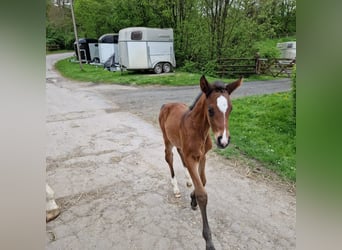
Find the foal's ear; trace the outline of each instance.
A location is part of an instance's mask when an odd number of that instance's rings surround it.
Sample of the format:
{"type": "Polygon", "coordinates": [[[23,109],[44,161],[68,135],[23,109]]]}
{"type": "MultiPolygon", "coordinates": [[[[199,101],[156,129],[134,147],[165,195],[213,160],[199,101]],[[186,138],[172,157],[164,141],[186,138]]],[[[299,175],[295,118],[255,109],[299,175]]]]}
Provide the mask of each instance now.
{"type": "Polygon", "coordinates": [[[243,81],[243,77],[241,76],[239,79],[231,83],[226,85],[226,89],[230,95],[236,88],[237,88],[241,85],[243,81]]]}
{"type": "Polygon", "coordinates": [[[210,92],[211,88],[210,84],[209,84],[204,75],[202,75],[202,77],[200,79],[200,85],[202,92],[206,94],[207,96],[209,92],[210,92]]]}

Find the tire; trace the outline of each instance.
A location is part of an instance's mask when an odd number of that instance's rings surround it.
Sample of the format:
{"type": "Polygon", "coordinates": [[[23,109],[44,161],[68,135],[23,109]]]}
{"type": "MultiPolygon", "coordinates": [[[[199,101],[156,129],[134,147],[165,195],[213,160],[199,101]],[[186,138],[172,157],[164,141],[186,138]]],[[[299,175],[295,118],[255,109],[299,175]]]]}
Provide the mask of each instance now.
{"type": "Polygon", "coordinates": [[[158,74],[162,73],[163,69],[163,67],[161,63],[157,63],[154,68],[154,70],[153,68],[154,73],[158,74]]]}
{"type": "Polygon", "coordinates": [[[164,73],[168,73],[171,72],[172,68],[171,64],[169,63],[164,63],[163,66],[163,71],[164,73]]]}
{"type": "Polygon", "coordinates": [[[100,59],[96,57],[93,59],[94,64],[95,63],[100,63],[100,59]]]}

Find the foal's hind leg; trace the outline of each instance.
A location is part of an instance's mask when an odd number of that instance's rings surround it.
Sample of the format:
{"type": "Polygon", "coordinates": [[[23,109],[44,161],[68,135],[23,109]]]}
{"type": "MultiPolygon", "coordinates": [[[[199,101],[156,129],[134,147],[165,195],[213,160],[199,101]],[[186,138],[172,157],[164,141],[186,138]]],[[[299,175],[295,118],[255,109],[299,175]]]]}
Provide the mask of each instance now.
{"type": "Polygon", "coordinates": [[[173,192],[176,198],[178,198],[181,196],[180,193],[178,186],[177,180],[175,176],[173,165],[173,154],[172,150],[173,146],[171,143],[167,142],[165,142],[165,159],[169,166],[171,174],[171,182],[173,186],[173,192]]]}
{"type": "Polygon", "coordinates": [[[191,187],[192,185],[192,181],[187,167],[184,160],[184,157],[180,149],[178,147],[177,150],[179,154],[183,164],[185,173],[186,181],[186,183],[187,187],[191,187]]]}

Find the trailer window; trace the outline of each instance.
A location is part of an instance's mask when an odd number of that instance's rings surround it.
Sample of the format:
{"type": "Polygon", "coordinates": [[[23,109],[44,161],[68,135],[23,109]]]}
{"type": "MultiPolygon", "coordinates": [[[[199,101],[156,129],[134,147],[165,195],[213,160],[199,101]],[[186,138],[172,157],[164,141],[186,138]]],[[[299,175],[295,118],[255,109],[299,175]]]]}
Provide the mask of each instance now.
{"type": "Polygon", "coordinates": [[[131,34],[131,40],[142,40],[142,32],[140,31],[133,31],[131,34]]]}

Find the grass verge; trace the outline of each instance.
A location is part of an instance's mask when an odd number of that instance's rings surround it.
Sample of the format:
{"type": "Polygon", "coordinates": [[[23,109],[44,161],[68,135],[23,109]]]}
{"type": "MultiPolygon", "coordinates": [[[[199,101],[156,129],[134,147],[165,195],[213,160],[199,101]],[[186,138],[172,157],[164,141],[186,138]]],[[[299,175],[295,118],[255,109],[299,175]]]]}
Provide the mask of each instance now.
{"type": "MultiPolygon", "coordinates": [[[[112,72],[104,69],[103,66],[98,66],[87,64],[82,64],[83,71],[80,70],[80,66],[78,62],[73,61],[74,57],[70,57],[59,61],[55,65],[56,69],[65,77],[73,80],[97,83],[122,84],[133,85],[157,85],[180,86],[198,85],[201,74],[182,72],[178,70],[174,73],[156,75],[150,72],[149,73],[145,73],[129,71],[124,71],[122,74],[120,71],[112,72]]],[[[260,80],[267,80],[274,79],[274,77],[264,76],[254,76],[245,79],[245,81],[260,80]]],[[[206,75],[207,80],[210,82],[218,79],[206,75]]],[[[225,82],[230,82],[237,79],[221,79],[225,82]]]]}
{"type": "Polygon", "coordinates": [[[242,154],[258,161],[268,168],[272,170],[288,181],[296,182],[296,164],[295,160],[296,148],[296,128],[292,113],[292,99],[291,92],[266,95],[247,97],[233,100],[234,110],[231,114],[230,119],[230,133],[232,137],[232,145],[224,150],[216,150],[216,152],[228,158],[237,158],[242,154]]]}

